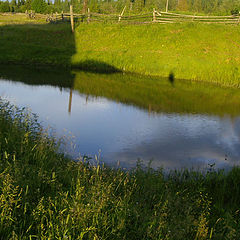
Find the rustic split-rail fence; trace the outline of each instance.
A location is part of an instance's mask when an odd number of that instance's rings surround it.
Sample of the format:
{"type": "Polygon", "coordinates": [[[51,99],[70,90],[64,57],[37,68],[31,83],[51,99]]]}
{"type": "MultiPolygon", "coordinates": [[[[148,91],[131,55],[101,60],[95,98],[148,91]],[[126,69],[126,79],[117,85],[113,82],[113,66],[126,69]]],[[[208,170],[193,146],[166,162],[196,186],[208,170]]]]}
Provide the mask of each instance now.
{"type": "Polygon", "coordinates": [[[167,12],[157,11],[155,9],[151,12],[136,15],[124,14],[126,7],[122,10],[120,14],[104,14],[91,12],[88,7],[86,14],[77,14],[73,13],[73,9],[70,5],[70,13],[55,13],[44,15],[36,14],[31,11],[26,13],[28,17],[33,18],[45,18],[47,22],[54,22],[67,21],[71,22],[73,32],[74,30],[74,21],[83,22],[88,22],[86,23],[95,22],[123,22],[131,24],[143,24],[154,23],[169,24],[174,23],[193,22],[197,22],[209,24],[213,23],[218,24],[240,24],[240,15],[220,16],[205,16],[180,14],[167,12]]]}

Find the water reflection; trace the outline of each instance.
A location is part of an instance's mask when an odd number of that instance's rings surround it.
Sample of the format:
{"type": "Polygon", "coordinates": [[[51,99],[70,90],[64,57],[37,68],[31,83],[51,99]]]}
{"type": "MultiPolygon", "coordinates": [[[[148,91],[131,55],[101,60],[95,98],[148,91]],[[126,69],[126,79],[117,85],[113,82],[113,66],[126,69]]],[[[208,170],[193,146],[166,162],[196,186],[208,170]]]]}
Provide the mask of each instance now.
{"type": "Polygon", "coordinates": [[[202,168],[215,163],[216,168],[226,168],[239,164],[240,148],[240,97],[239,90],[233,89],[227,89],[195,83],[174,81],[174,88],[168,79],[146,78],[138,76],[118,74],[110,75],[98,75],[90,73],[76,72],[69,74],[65,72],[55,72],[44,70],[39,77],[39,71],[20,68],[1,66],[0,71],[0,95],[21,106],[27,106],[40,116],[45,125],[49,124],[55,128],[60,136],[70,132],[74,135],[77,146],[74,156],[87,154],[93,156],[101,149],[101,156],[104,162],[110,165],[115,165],[119,160],[123,167],[129,168],[135,165],[138,158],[142,159],[146,165],[150,159],[154,168],[163,167],[171,169],[178,168],[202,168]]]}
{"type": "MultiPolygon", "coordinates": [[[[149,156],[155,160],[158,160],[152,162],[153,167],[156,168],[163,166],[170,169],[175,168],[189,167],[200,168],[209,164],[215,163],[216,166],[220,168],[224,168],[238,164],[240,149],[239,132],[232,128],[229,117],[223,118],[211,117],[200,115],[195,116],[191,115],[180,117],[174,114],[160,117],[152,134],[152,138],[148,141],[144,141],[137,144],[130,148],[125,149],[123,152],[113,153],[111,157],[117,158],[122,162],[129,164],[129,160],[133,158],[137,153],[139,158],[144,159],[150,159],[149,156]]],[[[134,165],[133,160],[130,164],[134,165]]]]}
{"type": "Polygon", "coordinates": [[[69,98],[69,102],[68,113],[71,114],[72,104],[72,87],[70,90],[69,98]]]}

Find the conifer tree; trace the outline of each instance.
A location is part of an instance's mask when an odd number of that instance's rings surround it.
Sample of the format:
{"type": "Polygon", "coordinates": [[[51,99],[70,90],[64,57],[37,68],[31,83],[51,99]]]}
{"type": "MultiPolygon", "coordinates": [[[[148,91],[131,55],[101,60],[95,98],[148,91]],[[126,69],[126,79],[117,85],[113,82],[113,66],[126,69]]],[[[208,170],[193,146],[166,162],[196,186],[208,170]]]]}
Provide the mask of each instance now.
{"type": "Polygon", "coordinates": [[[33,10],[37,13],[44,13],[46,11],[47,7],[47,3],[43,0],[33,0],[31,6],[32,6],[32,10],[33,10]]]}

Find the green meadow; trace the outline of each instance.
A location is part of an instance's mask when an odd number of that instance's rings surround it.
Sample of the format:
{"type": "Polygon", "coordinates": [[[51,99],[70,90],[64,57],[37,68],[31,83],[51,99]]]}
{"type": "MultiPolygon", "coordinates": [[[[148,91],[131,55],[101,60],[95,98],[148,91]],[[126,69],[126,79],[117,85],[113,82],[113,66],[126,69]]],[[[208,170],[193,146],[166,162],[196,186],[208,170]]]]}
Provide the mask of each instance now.
{"type": "Polygon", "coordinates": [[[17,21],[16,15],[15,20],[10,16],[0,16],[0,53],[0,63],[8,63],[38,65],[73,67],[79,68],[84,70],[101,72],[118,71],[132,72],[146,75],[167,77],[171,75],[178,79],[184,79],[215,83],[225,86],[238,87],[240,76],[239,70],[240,62],[240,51],[239,44],[240,38],[239,25],[209,24],[192,23],[164,24],[166,25],[156,24],[137,25],[102,23],[76,23],[75,34],[71,34],[70,23],[65,23],[47,24],[42,22],[22,19],[17,21]]]}

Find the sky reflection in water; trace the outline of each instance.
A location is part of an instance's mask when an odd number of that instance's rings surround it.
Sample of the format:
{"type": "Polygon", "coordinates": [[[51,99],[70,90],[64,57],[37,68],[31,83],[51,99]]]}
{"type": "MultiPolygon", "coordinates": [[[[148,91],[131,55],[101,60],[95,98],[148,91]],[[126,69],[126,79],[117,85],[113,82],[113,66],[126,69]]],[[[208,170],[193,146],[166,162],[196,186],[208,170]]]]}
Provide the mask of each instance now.
{"type": "MultiPolygon", "coordinates": [[[[90,95],[86,95],[77,90],[72,89],[71,115],[68,111],[69,107],[70,89],[47,85],[29,85],[19,82],[7,80],[5,77],[0,80],[0,96],[19,106],[26,106],[38,115],[45,126],[49,125],[56,129],[58,136],[69,135],[70,131],[75,137],[76,146],[74,155],[75,157],[79,154],[93,156],[101,149],[101,157],[105,163],[115,166],[119,160],[120,165],[127,168],[135,166],[137,159],[141,159],[146,164],[152,159],[151,167],[155,168],[162,167],[169,169],[194,168],[199,169],[207,167],[210,164],[215,163],[216,168],[226,168],[239,164],[240,148],[240,118],[237,116],[231,117],[227,115],[220,116],[203,113],[173,113],[153,112],[149,113],[147,109],[142,109],[135,106],[119,103],[103,97],[94,97],[90,95]]],[[[68,149],[72,155],[74,153],[68,149]]]]}

